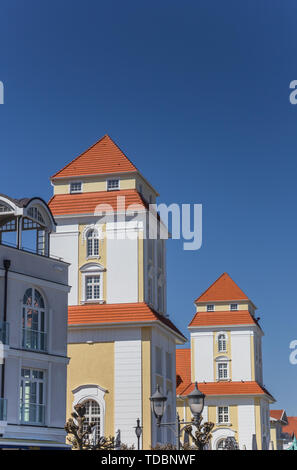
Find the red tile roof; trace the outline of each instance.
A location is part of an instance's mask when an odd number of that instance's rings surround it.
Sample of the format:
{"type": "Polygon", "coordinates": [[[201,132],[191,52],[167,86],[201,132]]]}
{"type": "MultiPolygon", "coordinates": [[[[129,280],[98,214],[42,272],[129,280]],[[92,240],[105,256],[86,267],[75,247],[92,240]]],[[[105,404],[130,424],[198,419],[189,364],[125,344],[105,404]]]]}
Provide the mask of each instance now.
{"type": "Polygon", "coordinates": [[[279,421],[280,419],[281,421],[284,411],[285,410],[270,410],[270,417],[275,419],[279,421]]]}
{"type": "Polygon", "coordinates": [[[96,207],[100,205],[105,205],[101,207],[101,211],[107,212],[110,210],[122,210],[127,209],[132,203],[136,210],[144,210],[147,206],[147,205],[136,190],[131,189],[129,190],[93,192],[74,194],[59,194],[52,197],[48,204],[54,216],[60,215],[81,214],[94,214],[96,207]]]}
{"type": "Polygon", "coordinates": [[[176,352],[176,393],[179,394],[191,383],[191,349],[177,349],[176,352]]]}
{"type": "MultiPolygon", "coordinates": [[[[229,381],[231,382],[199,382],[198,385],[199,390],[203,392],[206,396],[213,395],[268,395],[274,402],[274,399],[266,389],[254,381],[244,381],[236,382],[229,381]]],[[[181,395],[185,396],[192,392],[194,388],[194,383],[191,383],[187,388],[182,391],[181,395]]]]}
{"type": "Polygon", "coordinates": [[[77,177],[85,175],[97,175],[128,172],[134,172],[138,170],[121,150],[108,135],[105,135],[87,150],[78,156],[59,171],[51,177],[53,178],[70,177],[77,177]]]}
{"type": "Polygon", "coordinates": [[[260,327],[256,319],[251,315],[249,311],[241,310],[237,311],[198,312],[197,312],[192,320],[189,325],[189,327],[202,326],[208,326],[231,325],[244,325],[255,324],[260,327]]]}
{"type": "Polygon", "coordinates": [[[247,300],[249,299],[244,293],[232,279],[227,273],[223,273],[211,286],[196,299],[195,303],[202,302],[228,301],[247,300]]]}
{"type": "Polygon", "coordinates": [[[177,328],[168,318],[152,310],[146,303],[141,302],[139,303],[103,304],[102,305],[96,304],[73,306],[68,307],[68,326],[81,325],[107,324],[124,323],[149,323],[160,322],[171,329],[180,336],[185,339],[184,335],[177,328]]]}
{"type": "Polygon", "coordinates": [[[287,433],[291,435],[294,434],[295,437],[297,437],[297,417],[287,417],[288,423],[288,425],[282,427],[282,431],[283,433],[287,433]]]}

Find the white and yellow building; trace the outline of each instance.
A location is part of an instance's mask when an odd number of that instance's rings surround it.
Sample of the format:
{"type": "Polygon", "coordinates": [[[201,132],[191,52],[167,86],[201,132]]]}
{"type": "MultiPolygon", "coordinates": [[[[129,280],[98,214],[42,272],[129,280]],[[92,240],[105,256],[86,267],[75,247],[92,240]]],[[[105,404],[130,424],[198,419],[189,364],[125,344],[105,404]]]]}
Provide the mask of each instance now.
{"type": "Polygon", "coordinates": [[[158,433],[151,412],[149,399],[158,384],[168,396],[167,419],[174,420],[176,407],[175,380],[175,356],[176,344],[184,344],[185,338],[169,319],[166,310],[166,228],[148,205],[155,203],[158,195],[156,191],[107,134],[95,144],[50,178],[55,192],[49,205],[57,223],[56,233],[51,236],[51,253],[70,263],[69,282],[72,287],[69,300],[68,354],[71,360],[68,369],[67,414],[68,418],[76,403],[86,403],[89,420],[97,423],[94,436],[115,435],[120,430],[122,442],[129,445],[137,443],[134,427],[138,418],[143,426],[142,447],[148,449],[157,442],[174,441],[174,436],[165,432],[158,433]]]}
{"type": "Polygon", "coordinates": [[[262,450],[271,448],[269,405],[275,401],[263,384],[262,357],[262,340],[263,332],[255,315],[256,306],[237,285],[228,274],[224,273],[195,301],[196,313],[189,326],[191,341],[191,349],[177,349],[177,410],[181,419],[188,421],[192,418],[186,397],[193,389],[196,380],[199,388],[206,396],[203,418],[216,424],[212,433],[211,449],[222,449],[227,436],[236,440],[240,449],[255,450],[262,450]]]}

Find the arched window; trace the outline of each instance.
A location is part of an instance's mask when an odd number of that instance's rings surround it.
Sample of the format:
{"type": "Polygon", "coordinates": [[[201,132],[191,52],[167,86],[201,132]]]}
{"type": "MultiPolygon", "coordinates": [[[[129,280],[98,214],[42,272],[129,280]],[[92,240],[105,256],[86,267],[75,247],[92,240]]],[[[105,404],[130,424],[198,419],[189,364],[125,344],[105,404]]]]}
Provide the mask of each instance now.
{"type": "Polygon", "coordinates": [[[221,352],[226,351],[227,349],[227,344],[226,335],[224,334],[219,334],[218,339],[218,351],[221,352]]]}
{"type": "Polygon", "coordinates": [[[89,230],[87,234],[87,257],[98,257],[99,255],[99,238],[97,232],[94,230],[89,230]]]}
{"type": "Polygon", "coordinates": [[[225,450],[225,439],[220,439],[217,444],[217,450],[225,450]]]}
{"type": "Polygon", "coordinates": [[[22,319],[22,332],[23,330],[22,344],[23,348],[27,349],[44,351],[46,348],[45,317],[45,305],[44,300],[39,291],[33,288],[27,289],[23,298],[22,319]]]}
{"type": "Polygon", "coordinates": [[[85,408],[86,406],[86,411],[85,415],[86,419],[84,426],[86,430],[86,428],[88,424],[95,423],[95,425],[93,429],[92,436],[89,437],[93,441],[93,445],[97,443],[101,435],[101,411],[100,406],[97,401],[91,399],[84,402],[85,408]]]}

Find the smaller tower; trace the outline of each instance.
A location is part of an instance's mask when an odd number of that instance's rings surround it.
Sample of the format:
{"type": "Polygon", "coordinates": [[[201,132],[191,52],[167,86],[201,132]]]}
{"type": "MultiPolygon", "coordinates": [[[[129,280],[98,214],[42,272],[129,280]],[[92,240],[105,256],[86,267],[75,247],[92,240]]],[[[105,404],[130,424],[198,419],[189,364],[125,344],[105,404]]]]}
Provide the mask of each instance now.
{"type": "Polygon", "coordinates": [[[203,418],[216,424],[213,432],[212,449],[222,448],[227,437],[234,437],[238,443],[240,448],[253,449],[268,449],[270,440],[269,411],[269,404],[275,400],[263,386],[262,355],[262,340],[263,332],[255,315],[256,306],[230,277],[227,273],[223,273],[209,288],[195,300],[196,313],[189,326],[191,337],[191,349],[188,353],[177,350],[178,395],[183,399],[191,390],[195,381],[199,382],[199,388],[206,394],[206,405],[203,418]],[[183,364],[190,364],[190,374],[183,369],[183,364]],[[191,385],[186,383],[191,376],[191,385]]]}

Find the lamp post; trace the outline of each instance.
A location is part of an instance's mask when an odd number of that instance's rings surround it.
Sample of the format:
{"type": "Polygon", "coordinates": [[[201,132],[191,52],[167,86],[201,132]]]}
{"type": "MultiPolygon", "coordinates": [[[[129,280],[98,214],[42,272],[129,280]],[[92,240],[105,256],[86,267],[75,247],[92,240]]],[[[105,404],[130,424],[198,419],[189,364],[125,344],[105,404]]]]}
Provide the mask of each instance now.
{"type": "Polygon", "coordinates": [[[137,422],[137,426],[135,428],[135,433],[137,437],[138,445],[138,450],[140,450],[140,440],[142,433],[142,426],[140,426],[140,420],[138,417],[137,422]]]}
{"type": "Polygon", "coordinates": [[[211,437],[211,431],[215,424],[208,422],[202,423],[202,413],[204,406],[205,396],[199,389],[196,381],[194,389],[187,397],[186,396],[193,418],[191,422],[180,421],[178,414],[177,417],[176,422],[172,423],[161,423],[161,422],[166,406],[167,397],[161,394],[159,386],[157,386],[156,392],[150,397],[152,410],[157,420],[157,426],[175,426],[175,432],[178,442],[178,450],[180,450],[180,440],[182,432],[185,430],[192,439],[199,450],[203,450],[204,446],[208,443],[211,437]],[[192,433],[192,426],[194,425],[196,429],[195,434],[192,433]]]}

